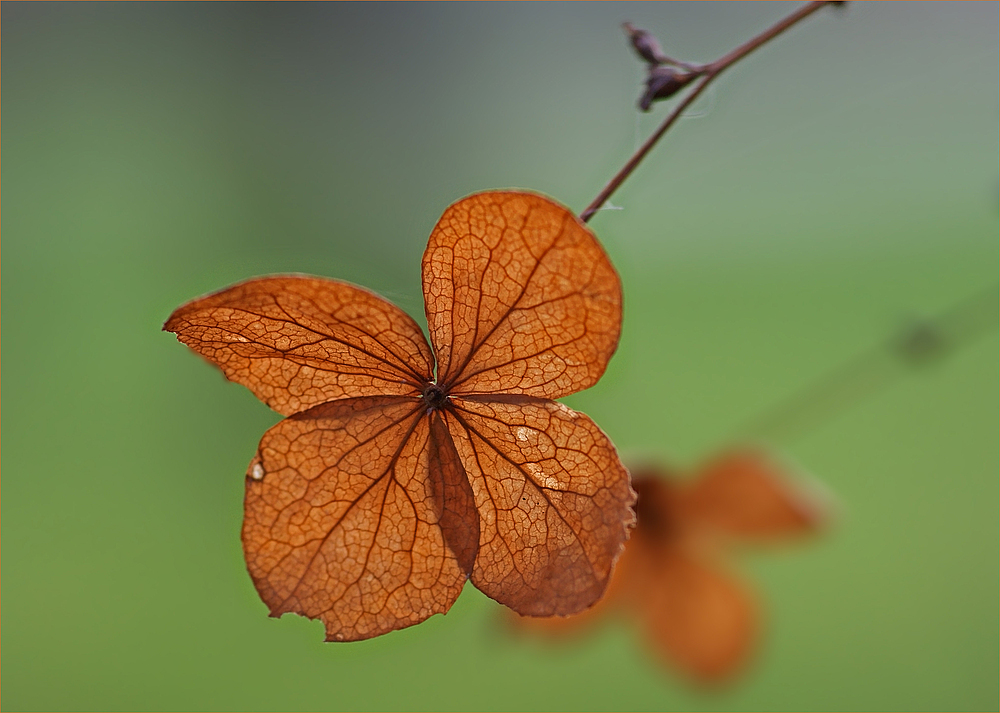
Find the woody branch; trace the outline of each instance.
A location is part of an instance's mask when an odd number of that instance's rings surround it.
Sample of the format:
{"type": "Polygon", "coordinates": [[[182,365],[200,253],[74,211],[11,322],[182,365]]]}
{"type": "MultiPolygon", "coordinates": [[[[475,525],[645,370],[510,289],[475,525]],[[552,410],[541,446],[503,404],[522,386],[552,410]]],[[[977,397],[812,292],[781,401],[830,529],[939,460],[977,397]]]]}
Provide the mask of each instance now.
{"type": "MultiPolygon", "coordinates": [[[[686,72],[683,84],[696,80],[694,87],[670,113],[656,130],[631,157],[580,215],[582,221],[587,222],[631,174],[659,140],[684,112],[720,74],[758,48],[826,5],[843,3],[834,0],[818,0],[807,4],[766,30],[722,57],[706,65],[692,65],[656,55],[658,50],[653,39],[655,48],[652,63],[674,64],[686,72]]],[[[636,37],[637,33],[631,26],[626,25],[637,51],[650,62],[649,48],[640,44],[636,37]]]]}

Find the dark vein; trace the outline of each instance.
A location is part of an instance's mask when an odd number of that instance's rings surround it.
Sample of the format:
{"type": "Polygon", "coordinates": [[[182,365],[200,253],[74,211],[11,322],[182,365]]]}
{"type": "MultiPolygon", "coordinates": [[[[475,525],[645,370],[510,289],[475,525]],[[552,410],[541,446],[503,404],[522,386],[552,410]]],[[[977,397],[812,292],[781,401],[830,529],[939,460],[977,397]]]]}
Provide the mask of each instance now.
{"type": "MultiPolygon", "coordinates": [[[[361,328],[355,325],[340,319],[331,314],[330,316],[337,320],[338,323],[343,325],[347,328],[353,330],[370,338],[385,349],[387,352],[397,359],[402,367],[416,377],[419,382],[423,383],[427,381],[428,377],[420,374],[408,363],[407,359],[397,354],[376,335],[372,334],[361,328]]],[[[410,326],[419,337],[424,340],[424,345],[427,346],[426,340],[416,323],[403,312],[390,303],[387,303],[399,312],[402,317],[410,320],[410,326]]],[[[321,314],[325,314],[312,298],[302,297],[321,314]]],[[[406,336],[396,332],[390,328],[390,332],[402,337],[406,336]]],[[[280,305],[276,305],[280,308],[287,314],[289,313],[280,305]]],[[[384,315],[388,318],[390,315],[384,315]]]]}
{"type": "MultiPolygon", "coordinates": [[[[553,444],[555,448],[575,452],[587,458],[597,471],[600,471],[600,467],[588,453],[578,449],[560,446],[543,430],[526,423],[518,423],[517,427],[525,427],[544,434],[553,444]]],[[[531,400],[519,402],[512,399],[505,401],[492,395],[484,395],[488,398],[470,400],[488,404],[490,401],[520,405],[530,403],[534,405],[551,404],[552,400],[527,397],[531,400]]],[[[515,425],[494,417],[464,408],[456,402],[453,407],[474,416],[497,423],[508,428],[515,425]]],[[[557,488],[540,485],[525,473],[526,477],[540,490],[544,490],[576,494],[585,497],[593,497],[593,494],[566,488],[557,488]]],[[[477,432],[480,438],[490,444],[492,448],[496,449],[489,440],[477,432]]],[[[514,461],[505,458],[511,463],[520,469],[514,461]]],[[[461,418],[456,412],[456,418],[461,418]]],[[[607,487],[602,485],[601,490],[607,487]]]]}
{"type": "MultiPolygon", "coordinates": [[[[303,569],[301,575],[289,594],[275,610],[281,610],[295,595],[322,549],[334,531],[338,529],[343,520],[357,507],[359,502],[379,483],[383,481],[388,474],[393,471],[403,449],[408,442],[420,420],[420,415],[416,415],[406,434],[402,439],[398,447],[385,471],[371,482],[365,489],[354,498],[345,511],[330,528],[303,569]]],[[[374,540],[379,528],[377,525],[369,551],[374,544],[374,540]]],[[[401,419],[395,423],[400,423],[406,419],[401,419]]],[[[379,519],[379,527],[381,523],[381,513],[379,519]]]]}
{"type": "MultiPolygon", "coordinates": [[[[467,432],[474,434],[484,443],[523,475],[526,482],[531,483],[547,504],[557,515],[576,540],[597,581],[602,581],[588,555],[587,549],[576,531],[551,500],[548,494],[549,489],[557,492],[574,492],[544,488],[537,483],[519,464],[515,462],[475,428],[469,425],[468,421],[461,416],[456,408],[453,413],[456,418],[467,432]]],[[[480,471],[485,479],[487,473],[480,467],[480,471]]],[[[472,439],[470,439],[474,452],[476,449],[472,439]]],[[[477,415],[472,412],[466,411],[466,413],[477,415]]],[[[496,531],[499,533],[499,526],[496,531]]]]}
{"type": "MultiPolygon", "coordinates": [[[[564,347],[578,341],[583,337],[576,337],[569,341],[565,342],[554,343],[545,348],[540,351],[528,354],[524,356],[493,364],[487,365],[480,369],[467,373],[462,380],[454,385],[449,393],[456,394],[455,387],[470,380],[474,377],[485,372],[494,371],[502,367],[515,364],[519,362],[525,362],[538,357],[549,352],[553,352],[560,347],[564,347]]],[[[591,364],[587,363],[580,365],[569,364],[567,361],[567,366],[582,366],[588,370],[591,364]]],[[[553,378],[546,381],[538,383],[539,386],[555,380],[553,378]]],[[[565,359],[557,353],[555,355],[559,357],[565,359]]],[[[565,373],[565,368],[560,374],[565,373]]]]}
{"type": "MultiPolygon", "coordinates": [[[[233,346],[239,344],[255,346],[274,354],[248,355],[237,354],[242,358],[251,360],[266,359],[277,359],[291,361],[301,366],[306,366],[315,370],[340,375],[373,375],[368,372],[353,372],[322,366],[326,364],[360,369],[367,368],[357,364],[349,364],[329,358],[316,357],[302,354],[292,354],[292,352],[305,346],[317,346],[328,340],[325,336],[314,342],[307,342],[285,349],[250,338],[240,333],[220,326],[212,329],[225,333],[241,337],[241,341],[227,341],[200,339],[200,344],[209,345],[216,349],[227,349],[233,352],[238,352],[233,346]],[[315,360],[315,363],[307,363],[307,360],[315,360]]],[[[392,370],[370,366],[369,370],[385,375],[372,377],[390,383],[405,383],[420,389],[425,382],[414,382],[407,375],[383,359],[383,363],[392,370]]]]}
{"type": "MultiPolygon", "coordinates": [[[[385,344],[376,337],[349,324],[341,322],[346,328],[353,329],[363,335],[367,336],[384,349],[398,361],[397,363],[376,354],[363,347],[349,342],[332,334],[305,326],[293,318],[285,319],[249,311],[250,309],[230,307],[234,312],[239,312],[255,318],[258,321],[267,319],[274,322],[290,324],[308,332],[342,345],[353,351],[359,352],[405,375],[410,374],[416,379],[416,383],[423,384],[428,378],[421,375],[385,344]]],[[[223,329],[218,324],[210,325],[198,324],[201,328],[214,329],[223,329]]],[[[240,336],[247,338],[244,334],[227,330],[223,330],[240,336]]],[[[279,305],[275,305],[280,309],[287,315],[287,312],[279,305]]],[[[283,351],[271,346],[268,348],[283,351]]],[[[255,339],[252,343],[259,343],[255,339]]]]}
{"type": "MultiPolygon", "coordinates": [[[[566,230],[566,222],[570,217],[568,213],[563,219],[563,225],[551,243],[545,249],[536,261],[529,274],[522,285],[521,290],[517,298],[500,317],[486,334],[480,342],[474,344],[468,352],[460,369],[455,372],[454,380],[442,387],[447,392],[465,380],[462,376],[465,369],[478,351],[515,310],[527,291],[538,269],[546,257],[556,245],[563,236],[566,230]]],[[[478,319],[477,321],[477,337],[478,335],[478,319]]]]}

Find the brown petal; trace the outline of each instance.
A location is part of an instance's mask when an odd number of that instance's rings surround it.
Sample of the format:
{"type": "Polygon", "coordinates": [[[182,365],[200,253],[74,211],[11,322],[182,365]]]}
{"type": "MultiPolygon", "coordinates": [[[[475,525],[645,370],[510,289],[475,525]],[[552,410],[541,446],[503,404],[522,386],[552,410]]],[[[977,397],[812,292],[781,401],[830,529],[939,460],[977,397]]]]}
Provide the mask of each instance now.
{"type": "Polygon", "coordinates": [[[448,208],[432,232],[423,260],[423,281],[429,329],[438,361],[438,383],[451,394],[506,393],[555,398],[592,386],[599,379],[617,345],[621,323],[621,289],[618,277],[594,234],[566,208],[536,194],[509,191],[481,193],[462,199],[448,208]]]}
{"type": "Polygon", "coordinates": [[[464,572],[471,573],[478,550],[480,533],[479,516],[470,482],[462,464],[451,435],[440,411],[435,411],[431,417],[430,432],[430,445],[431,485],[445,541],[458,560],[460,566],[464,572]]]}
{"type": "Polygon", "coordinates": [[[675,474],[659,465],[644,464],[637,466],[633,465],[630,469],[633,487],[637,494],[637,502],[635,507],[637,521],[632,540],[639,538],[655,542],[672,542],[683,535],[682,529],[684,524],[678,516],[678,492],[681,488],[675,474]]]}
{"type": "Polygon", "coordinates": [[[642,591],[634,590],[640,615],[640,626],[655,651],[690,677],[707,683],[718,681],[736,673],[749,655],[757,629],[756,607],[750,593],[737,581],[703,559],[678,547],[661,547],[644,553],[657,558],[646,565],[642,591]]]}
{"type": "Polygon", "coordinates": [[[631,509],[635,497],[613,445],[589,418],[552,401],[525,397],[453,398],[445,417],[470,480],[480,516],[480,542],[471,580],[482,592],[520,613],[536,616],[568,615],[585,609],[601,598],[634,518],[631,509]]]}
{"type": "Polygon", "coordinates": [[[441,514],[440,495],[430,483],[436,476],[451,484],[460,477],[454,457],[442,465],[448,475],[435,474],[433,462],[448,446],[441,443],[423,402],[416,398],[382,397],[338,400],[281,421],[265,434],[247,475],[243,542],[248,568],[258,591],[274,617],[290,611],[324,621],[328,640],[360,640],[415,624],[436,613],[445,613],[458,596],[469,574],[462,561],[472,562],[469,546],[456,540],[454,518],[465,513],[441,514]],[[442,530],[446,521],[451,534],[442,530]]]}
{"type": "Polygon", "coordinates": [[[274,410],[286,416],[334,399],[363,396],[417,394],[431,377],[433,357],[418,325],[400,309],[371,292],[343,282],[306,276],[277,276],[250,280],[195,300],[175,310],[163,328],[176,333],[179,340],[221,368],[229,379],[245,385],[274,410]]]}
{"type": "Polygon", "coordinates": [[[686,523],[696,528],[734,537],[764,540],[812,533],[820,530],[824,523],[827,508],[819,493],[807,490],[802,482],[797,483],[789,476],[788,469],[761,451],[746,449],[723,454],[702,466],[687,486],[677,490],[677,511],[686,523]]]}
{"type": "Polygon", "coordinates": [[[623,612],[632,613],[630,593],[640,579],[637,575],[645,574],[645,569],[637,572],[637,565],[642,565],[635,556],[635,545],[637,531],[633,529],[622,553],[614,565],[605,593],[595,604],[575,614],[562,616],[541,616],[520,615],[508,608],[504,607],[502,613],[511,631],[516,634],[531,633],[556,639],[575,637],[592,631],[603,622],[623,612]]]}

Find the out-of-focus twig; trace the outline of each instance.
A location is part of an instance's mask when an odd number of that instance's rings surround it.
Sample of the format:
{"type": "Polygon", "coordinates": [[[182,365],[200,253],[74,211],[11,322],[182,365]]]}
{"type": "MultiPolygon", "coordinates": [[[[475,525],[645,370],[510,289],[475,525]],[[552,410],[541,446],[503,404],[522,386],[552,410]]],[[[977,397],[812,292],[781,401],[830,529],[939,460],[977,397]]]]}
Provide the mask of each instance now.
{"type": "Polygon", "coordinates": [[[742,439],[786,442],[821,422],[830,418],[885,385],[900,372],[899,366],[923,367],[941,360],[980,335],[997,328],[1000,317],[999,296],[1000,286],[993,286],[958,303],[934,318],[916,320],[887,341],[866,350],[744,424],[737,432],[742,439]]]}

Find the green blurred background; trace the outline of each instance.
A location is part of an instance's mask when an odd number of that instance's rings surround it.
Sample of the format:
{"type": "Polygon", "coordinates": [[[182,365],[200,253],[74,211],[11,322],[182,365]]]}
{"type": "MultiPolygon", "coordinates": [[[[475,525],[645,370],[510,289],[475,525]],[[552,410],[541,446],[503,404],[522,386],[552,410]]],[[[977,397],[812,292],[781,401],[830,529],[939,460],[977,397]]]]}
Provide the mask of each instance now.
{"type": "MultiPolygon", "coordinates": [[[[998,338],[994,328],[938,364],[907,370],[848,409],[775,445],[836,494],[840,517],[828,537],[781,552],[754,555],[739,562],[767,602],[768,626],[752,665],[734,684],[709,694],[694,689],[646,656],[634,631],[610,626],[571,646],[510,637],[498,622],[498,607],[469,585],[450,614],[369,642],[324,645],[321,624],[293,616],[269,620],[244,568],[239,540],[245,468],[261,435],[278,417],[159,329],[173,307],[255,274],[296,271],[345,279],[376,290],[422,320],[419,262],[429,231],[447,204],[473,191],[505,187],[531,187],[580,211],[666,112],[665,105],[636,118],[642,71],[618,25],[627,19],[658,34],[668,53],[693,61],[712,60],[793,9],[791,4],[7,4],[2,5],[4,390],[2,522],[3,708],[13,709],[998,709],[998,338]]],[[[601,384],[566,401],[593,416],[626,455],[650,453],[686,467],[731,441],[738,426],[893,333],[911,317],[935,314],[998,281],[998,4],[860,3],[819,13],[726,73],[613,198],[616,207],[591,221],[624,279],[626,310],[621,346],[601,384]]]]}

